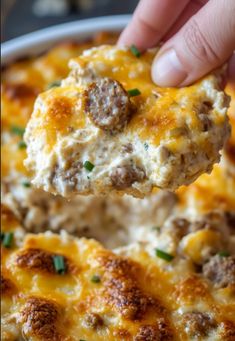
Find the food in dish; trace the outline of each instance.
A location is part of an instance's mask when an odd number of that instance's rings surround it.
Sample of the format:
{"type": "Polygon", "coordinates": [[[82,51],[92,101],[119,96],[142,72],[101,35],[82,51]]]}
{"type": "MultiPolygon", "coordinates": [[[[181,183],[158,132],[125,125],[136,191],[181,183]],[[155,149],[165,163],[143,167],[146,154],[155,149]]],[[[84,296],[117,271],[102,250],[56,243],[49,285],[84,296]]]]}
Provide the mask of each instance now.
{"type": "Polygon", "coordinates": [[[61,85],[39,95],[35,103],[33,114],[27,126],[25,136],[28,156],[25,163],[33,178],[33,185],[46,191],[68,197],[79,194],[96,194],[125,193],[140,197],[150,193],[155,186],[161,188],[173,190],[184,184],[190,184],[202,173],[211,171],[213,164],[220,159],[220,150],[228,137],[230,130],[226,113],[229,102],[227,96],[219,89],[220,75],[210,75],[190,87],[178,89],[164,88],[157,87],[151,80],[150,69],[156,50],[151,50],[138,57],[126,48],[121,49],[114,46],[105,45],[85,51],[81,56],[70,61],[71,72],[61,85]]]}
{"type": "Polygon", "coordinates": [[[152,244],[134,245],[110,251],[94,240],[73,238],[63,231],[60,236],[49,232],[36,235],[29,234],[19,239],[15,231],[18,227],[17,222],[9,227],[8,222],[15,219],[11,212],[4,210],[5,223],[3,229],[5,236],[11,231],[13,237],[10,244],[2,246],[2,298],[3,302],[2,321],[2,330],[3,340],[15,340],[21,337],[33,340],[89,340],[93,341],[106,340],[133,340],[137,341],[156,340],[190,340],[194,339],[211,340],[233,340],[235,326],[234,309],[231,303],[234,297],[235,277],[235,256],[228,252],[234,252],[235,241],[231,226],[221,221],[219,216],[213,216],[214,223],[209,229],[198,222],[190,222],[185,219],[172,219],[160,230],[153,231],[152,244]]]}
{"type": "Polygon", "coordinates": [[[41,56],[16,62],[6,67],[2,74],[2,200],[4,204],[2,214],[2,337],[3,341],[15,341],[23,336],[34,341],[44,341],[47,334],[50,340],[72,336],[73,341],[120,340],[141,340],[171,337],[183,341],[196,339],[229,341],[234,339],[234,279],[235,193],[234,161],[232,154],[234,137],[235,91],[230,85],[225,89],[232,98],[229,111],[232,135],[223,151],[222,162],[214,166],[212,173],[200,176],[197,181],[187,187],[182,187],[174,193],[166,191],[155,190],[151,195],[141,199],[126,195],[113,197],[79,196],[68,201],[60,196],[54,196],[30,185],[30,174],[22,164],[27,152],[22,137],[25,127],[30,117],[37,94],[58,83],[68,72],[67,61],[79,54],[82,50],[109,40],[109,35],[103,35],[86,44],[74,43],[60,44],[41,56]],[[55,268],[52,256],[64,256],[80,269],[77,274],[70,265],[69,273],[55,268]],[[101,252],[116,265],[116,271],[94,262],[94,256],[101,252]],[[132,302],[133,296],[129,296],[128,288],[134,288],[132,293],[140,293],[136,296],[143,304],[143,308],[137,308],[139,300],[132,302]],[[111,289],[117,301],[120,297],[121,305],[107,299],[111,289]],[[150,306],[151,300],[145,300],[146,296],[156,301],[158,305],[150,306]],[[127,264],[128,272],[122,273],[122,264],[127,264]],[[112,281],[114,286],[106,284],[103,279],[112,281]],[[139,317],[135,320],[130,319],[136,312],[139,317]],[[60,232],[59,236],[49,231],[60,232]],[[81,299],[84,305],[76,304],[81,299]],[[136,267],[131,271],[133,262],[136,267]],[[164,308],[158,312],[156,308],[164,308]],[[107,290],[107,296],[102,293],[107,290]]]}

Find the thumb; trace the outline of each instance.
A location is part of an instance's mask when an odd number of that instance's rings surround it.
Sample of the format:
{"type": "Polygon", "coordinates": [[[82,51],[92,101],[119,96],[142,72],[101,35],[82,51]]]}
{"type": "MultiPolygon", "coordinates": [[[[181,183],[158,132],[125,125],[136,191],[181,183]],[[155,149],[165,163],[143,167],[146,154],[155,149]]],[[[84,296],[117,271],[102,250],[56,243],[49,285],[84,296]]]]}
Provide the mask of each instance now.
{"type": "Polygon", "coordinates": [[[152,77],[154,82],[161,86],[186,86],[222,64],[229,58],[235,48],[235,0],[211,0],[184,25],[177,34],[172,37],[169,41],[164,44],[155,58],[152,67],[152,77]]]}

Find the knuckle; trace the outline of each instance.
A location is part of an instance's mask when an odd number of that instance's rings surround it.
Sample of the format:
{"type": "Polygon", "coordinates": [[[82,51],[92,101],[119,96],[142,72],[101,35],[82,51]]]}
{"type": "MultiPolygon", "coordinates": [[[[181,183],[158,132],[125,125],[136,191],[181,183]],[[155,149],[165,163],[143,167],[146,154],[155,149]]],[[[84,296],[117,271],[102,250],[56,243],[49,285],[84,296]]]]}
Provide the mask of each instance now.
{"type": "Polygon", "coordinates": [[[157,27],[155,23],[154,24],[148,21],[146,17],[145,19],[142,15],[139,15],[137,20],[138,20],[140,28],[145,32],[151,32],[157,37],[162,35],[162,29],[158,27],[157,27]]]}
{"type": "Polygon", "coordinates": [[[187,24],[185,29],[184,32],[184,37],[183,37],[187,48],[191,55],[199,61],[203,63],[207,62],[208,63],[218,63],[220,59],[216,52],[213,48],[211,44],[208,40],[208,37],[201,31],[200,26],[195,18],[192,18],[188,24],[187,24]]]}

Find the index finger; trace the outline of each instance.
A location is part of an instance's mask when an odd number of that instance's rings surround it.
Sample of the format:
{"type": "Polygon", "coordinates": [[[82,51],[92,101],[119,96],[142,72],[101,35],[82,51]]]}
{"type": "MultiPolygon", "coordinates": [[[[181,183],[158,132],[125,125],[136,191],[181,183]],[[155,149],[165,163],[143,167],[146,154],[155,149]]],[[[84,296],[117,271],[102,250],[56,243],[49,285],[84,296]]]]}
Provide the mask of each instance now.
{"type": "Polygon", "coordinates": [[[134,13],[131,21],[122,33],[117,44],[129,46],[133,44],[141,49],[145,49],[156,45],[176,20],[187,4],[191,0],[141,0],[138,5],[134,13]]]}

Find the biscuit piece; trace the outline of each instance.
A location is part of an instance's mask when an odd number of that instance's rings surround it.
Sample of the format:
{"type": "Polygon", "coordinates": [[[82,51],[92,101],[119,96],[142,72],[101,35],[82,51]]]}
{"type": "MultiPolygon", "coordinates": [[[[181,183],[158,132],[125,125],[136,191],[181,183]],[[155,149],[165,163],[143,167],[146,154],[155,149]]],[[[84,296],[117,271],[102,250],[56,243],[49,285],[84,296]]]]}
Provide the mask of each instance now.
{"type": "Polygon", "coordinates": [[[33,184],[47,191],[67,197],[77,194],[101,194],[113,192],[126,193],[142,198],[155,187],[173,190],[183,184],[190,184],[202,173],[211,171],[214,163],[220,160],[219,152],[229,135],[230,130],[226,113],[229,100],[219,88],[220,76],[210,75],[190,87],[178,89],[172,88],[160,88],[152,82],[150,74],[151,64],[156,51],[150,50],[138,58],[128,50],[106,45],[85,51],[80,57],[70,61],[71,73],[62,83],[60,87],[54,88],[42,94],[37,98],[32,116],[28,124],[25,135],[28,156],[25,165],[33,173],[33,184]]]}

